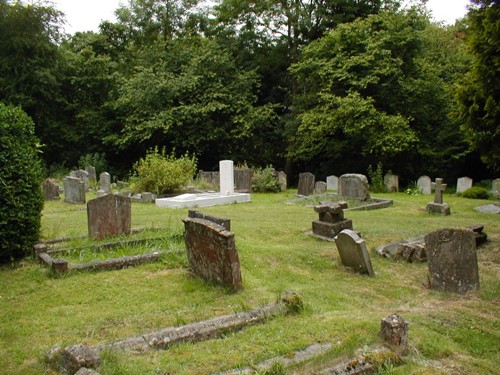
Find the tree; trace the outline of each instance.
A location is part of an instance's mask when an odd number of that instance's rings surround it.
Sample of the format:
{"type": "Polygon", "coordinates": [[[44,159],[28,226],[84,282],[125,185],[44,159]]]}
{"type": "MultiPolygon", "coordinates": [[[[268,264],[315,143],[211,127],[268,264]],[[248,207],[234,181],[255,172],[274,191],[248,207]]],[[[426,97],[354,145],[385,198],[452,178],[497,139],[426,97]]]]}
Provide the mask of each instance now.
{"type": "Polygon", "coordinates": [[[458,117],[463,124],[463,128],[472,149],[479,152],[482,160],[486,163],[493,172],[498,172],[500,168],[500,57],[499,49],[500,31],[500,6],[496,0],[472,0],[473,5],[468,14],[468,21],[469,27],[466,33],[467,43],[474,60],[470,70],[464,77],[457,89],[457,96],[459,105],[458,117]]]}

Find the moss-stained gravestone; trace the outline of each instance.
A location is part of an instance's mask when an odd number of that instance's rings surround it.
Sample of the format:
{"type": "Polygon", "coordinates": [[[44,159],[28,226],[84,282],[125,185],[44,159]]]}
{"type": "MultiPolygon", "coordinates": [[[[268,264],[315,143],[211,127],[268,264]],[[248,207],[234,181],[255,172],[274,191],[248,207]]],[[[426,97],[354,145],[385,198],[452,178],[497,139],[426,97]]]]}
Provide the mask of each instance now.
{"type": "Polygon", "coordinates": [[[375,276],[368,251],[364,240],[359,237],[355,232],[349,229],[345,229],[334,238],[338,249],[342,264],[346,267],[350,268],[360,273],[367,274],[371,276],[375,276]]]}
{"type": "Polygon", "coordinates": [[[87,203],[88,225],[89,236],[98,239],[102,239],[106,237],[115,236],[122,234],[129,234],[131,230],[131,203],[129,198],[117,195],[109,194],[92,200],[87,203]]]}
{"type": "Polygon", "coordinates": [[[429,276],[430,288],[435,290],[447,292],[464,293],[477,291],[480,287],[475,238],[472,230],[466,229],[454,229],[446,228],[431,233],[425,236],[425,242],[429,271],[429,276]]]}

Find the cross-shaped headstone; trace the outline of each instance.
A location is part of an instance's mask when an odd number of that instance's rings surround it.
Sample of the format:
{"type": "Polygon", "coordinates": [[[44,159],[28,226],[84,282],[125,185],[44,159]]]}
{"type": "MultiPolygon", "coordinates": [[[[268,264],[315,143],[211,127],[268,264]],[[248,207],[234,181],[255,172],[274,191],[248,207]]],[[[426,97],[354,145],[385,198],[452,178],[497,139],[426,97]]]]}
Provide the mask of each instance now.
{"type": "Polygon", "coordinates": [[[434,203],[442,204],[443,203],[443,199],[442,195],[445,190],[447,186],[447,184],[443,184],[443,179],[441,178],[436,178],[436,182],[432,182],[432,188],[436,190],[435,191],[434,203]]]}

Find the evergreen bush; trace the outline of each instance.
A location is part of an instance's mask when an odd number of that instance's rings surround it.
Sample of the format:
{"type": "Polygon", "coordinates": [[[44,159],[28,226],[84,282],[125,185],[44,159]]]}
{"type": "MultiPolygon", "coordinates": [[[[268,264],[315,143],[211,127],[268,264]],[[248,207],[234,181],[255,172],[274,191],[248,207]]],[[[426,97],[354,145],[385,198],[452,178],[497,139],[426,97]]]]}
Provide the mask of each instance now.
{"type": "Polygon", "coordinates": [[[34,133],[34,124],[30,117],[19,107],[9,106],[0,103],[0,263],[4,263],[27,256],[38,241],[40,233],[41,213],[44,203],[41,189],[42,175],[42,168],[38,152],[38,140],[34,133]]]}
{"type": "Polygon", "coordinates": [[[462,193],[462,197],[472,199],[489,199],[489,194],[487,190],[485,188],[477,186],[470,187],[472,188],[467,189],[462,193]]]}
{"type": "Polygon", "coordinates": [[[270,192],[277,193],[281,191],[280,184],[275,171],[272,166],[267,166],[264,168],[256,168],[253,170],[252,181],[252,191],[257,192],[270,192]]]}
{"type": "Polygon", "coordinates": [[[156,146],[147,152],[146,156],[134,164],[131,188],[135,193],[146,192],[151,192],[157,194],[173,193],[189,182],[193,177],[196,171],[197,163],[196,157],[186,154],[180,158],[176,158],[173,153],[167,156],[163,148],[160,152],[156,146]]]}

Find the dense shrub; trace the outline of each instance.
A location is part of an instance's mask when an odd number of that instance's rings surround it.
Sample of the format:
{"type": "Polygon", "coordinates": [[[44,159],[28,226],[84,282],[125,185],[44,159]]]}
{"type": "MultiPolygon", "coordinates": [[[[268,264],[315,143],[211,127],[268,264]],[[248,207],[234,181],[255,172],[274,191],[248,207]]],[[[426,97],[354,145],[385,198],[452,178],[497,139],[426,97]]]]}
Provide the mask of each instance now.
{"type": "Polygon", "coordinates": [[[94,166],[97,175],[108,170],[108,164],[106,160],[106,153],[101,153],[95,152],[97,153],[88,153],[80,157],[78,164],[80,169],[85,169],[89,166],[94,166]]]}
{"type": "Polygon", "coordinates": [[[131,188],[135,192],[152,192],[156,194],[173,193],[191,180],[196,172],[197,162],[194,156],[191,157],[187,154],[177,159],[173,154],[169,155],[165,155],[165,150],[159,151],[156,147],[147,152],[146,156],[134,164],[131,188]]]}
{"type": "Polygon", "coordinates": [[[466,198],[475,199],[489,199],[489,195],[488,191],[484,188],[476,186],[474,186],[462,192],[462,197],[466,198]]]}
{"type": "Polygon", "coordinates": [[[266,166],[264,169],[260,168],[256,168],[253,170],[252,181],[252,191],[257,192],[272,192],[276,193],[281,191],[280,184],[275,171],[272,166],[266,166]]]}
{"type": "MultiPolygon", "coordinates": [[[[377,168],[376,170],[373,170],[372,165],[369,165],[367,172],[370,182],[370,191],[376,193],[383,193],[388,191],[384,182],[382,163],[378,163],[377,168]]],[[[391,174],[390,170],[387,174],[391,174]]]]}
{"type": "Polygon", "coordinates": [[[34,124],[30,117],[18,107],[8,106],[0,103],[0,263],[5,263],[26,256],[33,249],[33,245],[38,242],[40,233],[41,212],[43,208],[43,196],[41,191],[42,169],[38,151],[38,140],[34,133],[34,124]]]}

